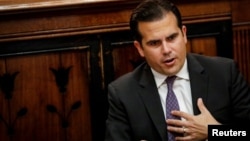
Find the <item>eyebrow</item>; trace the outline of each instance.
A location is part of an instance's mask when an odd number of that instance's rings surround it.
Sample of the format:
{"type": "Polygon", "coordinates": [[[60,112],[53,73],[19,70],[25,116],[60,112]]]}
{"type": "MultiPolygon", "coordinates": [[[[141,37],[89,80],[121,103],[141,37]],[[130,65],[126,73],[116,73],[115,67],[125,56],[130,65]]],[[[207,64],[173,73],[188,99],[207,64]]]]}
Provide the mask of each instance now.
{"type": "Polygon", "coordinates": [[[178,34],[179,36],[179,32],[174,32],[176,33],[173,33],[166,37],[169,38],[174,36],[175,38],[178,34]]]}
{"type": "MultiPolygon", "coordinates": [[[[170,38],[175,37],[180,34],[178,33],[180,32],[177,32],[173,33],[166,37],[165,39],[169,39],[170,38]]],[[[145,43],[148,44],[153,42],[157,42],[161,40],[159,39],[151,39],[153,40],[149,40],[149,41],[145,43]]]]}
{"type": "Polygon", "coordinates": [[[151,44],[149,43],[161,41],[160,39],[151,39],[153,40],[149,40],[145,43],[147,44],[151,44]]]}

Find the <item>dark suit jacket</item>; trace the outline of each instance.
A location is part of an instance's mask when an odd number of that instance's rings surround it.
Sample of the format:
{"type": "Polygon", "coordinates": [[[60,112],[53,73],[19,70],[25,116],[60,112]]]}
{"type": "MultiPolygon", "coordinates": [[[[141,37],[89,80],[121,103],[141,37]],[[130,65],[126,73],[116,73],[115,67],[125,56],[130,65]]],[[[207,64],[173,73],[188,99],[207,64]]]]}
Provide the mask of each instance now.
{"type": "MultiPolygon", "coordinates": [[[[167,132],[165,119],[158,92],[150,67],[145,63],[135,69],[134,71],[123,76],[111,83],[108,88],[109,92],[108,96],[109,98],[109,114],[106,123],[106,141],[137,141],[141,140],[156,141],[167,141],[167,132]]],[[[188,69],[190,78],[193,106],[194,114],[196,115],[200,113],[200,112],[197,106],[197,98],[201,97],[203,99],[204,103],[213,116],[220,122],[224,124],[246,122],[250,122],[250,93],[249,86],[237,69],[235,64],[232,60],[224,58],[214,57],[213,58],[192,54],[187,54],[188,69]]]]}

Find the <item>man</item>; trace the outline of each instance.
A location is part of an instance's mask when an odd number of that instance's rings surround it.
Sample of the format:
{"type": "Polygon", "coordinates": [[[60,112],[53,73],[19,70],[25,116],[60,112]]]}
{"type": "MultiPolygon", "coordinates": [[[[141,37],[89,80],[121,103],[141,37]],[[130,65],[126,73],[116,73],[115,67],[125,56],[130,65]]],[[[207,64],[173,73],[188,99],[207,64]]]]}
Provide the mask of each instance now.
{"type": "Polygon", "coordinates": [[[186,34],[186,27],[182,24],[180,12],[175,5],[166,0],[144,0],[132,13],[130,23],[130,28],[135,38],[134,45],[141,56],[145,58],[146,62],[137,67],[134,71],[127,74],[119,78],[110,84],[108,88],[109,92],[108,96],[110,105],[108,116],[106,123],[107,128],[106,133],[106,141],[138,141],[142,140],[155,141],[167,141],[173,132],[175,140],[195,141],[198,140],[207,140],[208,134],[208,125],[213,124],[232,124],[245,123],[250,121],[250,91],[247,83],[237,69],[233,60],[219,57],[209,57],[187,53],[186,48],[187,39],[186,34]],[[166,100],[167,95],[170,95],[165,79],[176,75],[173,85],[173,89],[179,105],[179,110],[172,110],[171,115],[181,118],[181,120],[168,118],[166,109],[170,107],[165,105],[173,101],[166,100]]]}

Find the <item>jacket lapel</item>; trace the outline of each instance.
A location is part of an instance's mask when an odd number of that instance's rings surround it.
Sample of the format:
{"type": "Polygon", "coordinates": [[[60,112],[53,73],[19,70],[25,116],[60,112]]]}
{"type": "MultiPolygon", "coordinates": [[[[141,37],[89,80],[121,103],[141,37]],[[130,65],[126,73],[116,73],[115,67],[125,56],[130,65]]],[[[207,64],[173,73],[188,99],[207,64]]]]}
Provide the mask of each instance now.
{"type": "Polygon", "coordinates": [[[201,65],[194,57],[189,54],[187,57],[188,67],[190,79],[190,83],[191,87],[192,98],[194,114],[196,115],[200,113],[200,112],[197,105],[197,100],[198,98],[202,98],[204,103],[206,103],[207,94],[208,90],[208,78],[209,78],[204,69],[201,65]],[[197,85],[198,83],[198,87],[197,85]]]}
{"type": "Polygon", "coordinates": [[[143,101],[148,112],[149,116],[152,120],[163,141],[167,141],[167,139],[166,124],[162,107],[160,99],[156,85],[151,71],[149,66],[146,65],[139,82],[142,88],[139,93],[143,101]]]}

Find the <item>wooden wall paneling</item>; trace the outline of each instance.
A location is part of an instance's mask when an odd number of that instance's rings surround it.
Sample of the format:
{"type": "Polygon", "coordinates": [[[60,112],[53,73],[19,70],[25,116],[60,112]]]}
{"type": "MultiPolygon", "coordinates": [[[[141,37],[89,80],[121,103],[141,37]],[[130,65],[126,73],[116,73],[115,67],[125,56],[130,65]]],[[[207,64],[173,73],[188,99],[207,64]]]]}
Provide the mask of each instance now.
{"type": "Polygon", "coordinates": [[[103,51],[104,65],[105,83],[106,85],[115,79],[126,73],[131,71],[143,61],[143,59],[139,54],[133,44],[133,40],[131,35],[129,31],[123,31],[114,33],[107,34],[103,34],[103,41],[102,39],[103,51]]]}
{"type": "Polygon", "coordinates": [[[136,48],[133,45],[133,43],[128,44],[124,43],[122,44],[118,44],[114,43],[113,46],[113,59],[115,66],[114,65],[115,78],[117,78],[126,73],[131,71],[137,66],[141,59],[139,56],[139,55],[136,48]]]}
{"type": "Polygon", "coordinates": [[[250,15],[247,13],[250,13],[250,8],[249,10],[250,5],[250,1],[248,0],[231,0],[232,14],[232,19],[234,24],[245,23],[249,23],[250,21],[250,15]]]}
{"type": "Polygon", "coordinates": [[[223,57],[233,58],[232,31],[232,24],[231,20],[223,20],[221,21],[206,22],[200,23],[187,24],[187,36],[189,41],[188,46],[188,51],[192,52],[201,53],[208,55],[222,56],[223,57]]]}
{"type": "Polygon", "coordinates": [[[250,45],[249,43],[250,37],[249,33],[250,29],[250,15],[247,13],[250,13],[250,8],[249,10],[250,2],[249,0],[240,0],[242,1],[235,0],[231,0],[232,8],[233,31],[233,42],[234,54],[234,58],[238,64],[239,66],[240,71],[242,72],[245,78],[249,83],[250,85],[250,67],[249,63],[250,57],[249,59],[250,53],[250,49],[249,51],[250,45]]]}
{"type": "MultiPolygon", "coordinates": [[[[8,106],[8,102],[5,97],[5,95],[1,89],[0,94],[0,116],[6,120],[7,123],[9,120],[8,116],[9,116],[8,106]]],[[[9,131],[6,129],[6,125],[3,120],[0,120],[0,134],[2,140],[6,140],[7,141],[8,139],[6,135],[1,135],[1,134],[5,134],[9,131]]],[[[6,64],[5,59],[0,59],[0,75],[2,78],[3,74],[7,73],[6,72],[6,64]]]]}
{"type": "Polygon", "coordinates": [[[234,46],[234,59],[238,64],[240,70],[243,74],[247,81],[250,83],[250,71],[249,73],[250,67],[249,61],[250,59],[250,25],[246,25],[242,26],[234,26],[233,30],[234,42],[233,40],[234,46]]]}
{"type": "MultiPolygon", "coordinates": [[[[7,58],[6,63],[7,72],[12,73],[18,71],[19,73],[16,77],[14,93],[10,103],[11,107],[10,109],[11,115],[10,119],[13,122],[19,109],[25,106],[28,110],[27,114],[21,118],[17,120],[14,130],[15,131],[12,137],[13,140],[18,140],[23,141],[28,140],[45,141],[43,140],[52,141],[58,141],[83,140],[90,141],[91,139],[90,111],[88,87],[88,77],[85,75],[89,73],[87,66],[83,67],[81,65],[89,63],[83,62],[82,58],[86,58],[87,54],[82,52],[78,53],[59,54],[46,54],[22,56],[7,58]],[[75,67],[70,72],[69,77],[70,77],[67,91],[63,96],[58,90],[53,73],[51,72],[49,68],[59,69],[60,64],[67,68],[69,64],[75,67]],[[63,117],[69,115],[69,127],[63,129],[62,124],[61,117],[55,113],[51,113],[45,109],[48,104],[53,105],[63,117]],[[79,100],[81,103],[81,107],[69,113],[73,104],[79,100]],[[85,68],[85,70],[77,70],[80,68],[85,68]]],[[[6,136],[6,132],[1,132],[1,137],[5,137],[6,140],[9,140],[10,136],[6,136]]],[[[5,120],[8,116],[4,112],[5,120]]],[[[88,61],[88,58],[83,60],[88,61]]]]}
{"type": "Polygon", "coordinates": [[[231,5],[230,0],[208,0],[210,1],[202,0],[190,0],[188,1],[183,0],[174,2],[179,8],[181,13],[183,17],[184,23],[188,23],[186,24],[192,23],[207,22],[212,21],[225,20],[229,18],[230,18],[231,9],[231,5]]]}
{"type": "MultiPolygon", "coordinates": [[[[99,33],[117,31],[128,29],[128,21],[131,10],[140,2],[136,0],[132,1],[118,0],[101,0],[94,2],[87,2],[83,0],[73,1],[69,2],[65,1],[52,1],[45,3],[26,3],[18,5],[8,4],[0,6],[0,41],[8,41],[28,39],[44,38],[84,34],[95,33],[99,33]],[[106,7],[103,7],[104,3],[106,7]]],[[[202,1],[193,0],[191,1],[178,1],[176,3],[180,8],[185,23],[194,23],[198,22],[222,20],[230,16],[231,9],[229,0],[224,0],[202,1]]]]}
{"type": "Polygon", "coordinates": [[[202,38],[197,38],[189,40],[190,43],[188,43],[189,47],[188,47],[190,52],[196,53],[209,56],[217,56],[217,51],[216,38],[212,37],[206,37],[202,38]]]}
{"type": "MultiPolygon", "coordinates": [[[[22,57],[6,58],[6,69],[7,67],[6,73],[14,74],[16,72],[20,73],[16,76],[13,94],[13,96],[10,102],[11,108],[7,110],[10,111],[11,115],[4,115],[6,119],[10,118],[11,120],[7,122],[9,123],[13,122],[15,117],[16,117],[17,113],[22,107],[26,107],[28,109],[28,113],[22,118],[18,119],[16,123],[13,128],[15,128],[13,136],[6,136],[9,134],[3,133],[1,134],[6,137],[6,140],[11,140],[9,138],[24,140],[33,139],[38,139],[38,137],[31,137],[30,135],[38,134],[37,133],[39,129],[41,134],[45,134],[45,131],[48,131],[52,133],[58,131],[58,130],[51,128],[53,127],[47,128],[47,123],[45,120],[45,105],[42,105],[41,101],[42,103],[46,99],[48,99],[46,95],[51,93],[55,93],[56,87],[55,85],[49,85],[51,81],[45,82],[50,77],[46,76],[49,74],[47,69],[49,65],[45,62],[39,62],[42,60],[48,60],[48,58],[42,55],[42,56],[31,57],[31,56],[26,57],[22,57]]],[[[54,121],[52,117],[49,121],[54,121]]],[[[45,136],[41,136],[42,140],[44,137],[47,139],[45,136]]]]}
{"type": "Polygon", "coordinates": [[[68,131],[65,131],[67,141],[78,141],[82,140],[91,141],[92,136],[91,127],[91,117],[90,108],[91,110],[89,98],[90,92],[89,88],[90,82],[89,83],[90,78],[89,73],[90,75],[90,54],[89,50],[84,51],[78,50],[80,51],[63,52],[60,56],[60,62],[63,67],[68,68],[70,67],[68,90],[66,94],[65,105],[65,113],[66,117],[68,115],[69,126],[68,131]],[[71,110],[73,105],[78,103],[79,101],[81,104],[79,108],[80,109],[73,110],[75,109],[71,110]]]}
{"type": "MultiPolygon", "coordinates": [[[[1,75],[7,72],[12,74],[18,71],[15,81],[15,88],[13,92],[13,97],[10,104],[12,108],[8,108],[8,102],[5,100],[2,91],[0,96],[1,106],[0,113],[4,119],[13,121],[21,107],[26,107],[28,111],[26,115],[18,119],[15,125],[15,131],[13,136],[8,136],[5,125],[0,123],[0,133],[1,139],[8,140],[17,140],[24,141],[28,140],[45,141],[62,141],[81,140],[92,141],[92,115],[91,111],[92,107],[90,98],[91,72],[94,69],[91,63],[90,47],[92,41],[82,37],[73,37],[66,40],[67,38],[62,40],[52,39],[48,42],[38,41],[38,42],[44,50],[37,50],[31,47],[37,44],[36,41],[29,41],[30,47],[26,48],[29,50],[22,50],[22,46],[27,44],[12,44],[1,44],[1,48],[5,48],[13,46],[17,48],[17,52],[23,52],[22,56],[12,49],[2,52],[0,60],[2,73],[1,75]],[[69,78],[66,91],[61,93],[57,85],[55,75],[51,69],[58,70],[66,70],[71,67],[69,71],[69,78]],[[63,127],[62,125],[64,116],[66,120],[63,127]],[[60,117],[53,109],[58,111],[61,115],[60,117]],[[50,110],[46,109],[49,104],[50,106],[50,110]],[[58,44],[60,44],[60,48],[58,48],[58,44]],[[9,111],[11,115],[8,114],[9,111]]],[[[66,75],[61,75],[60,78],[61,78],[66,75]]],[[[96,84],[100,83],[99,79],[96,84]]],[[[93,89],[98,89],[94,87],[93,89]]]]}
{"type": "Polygon", "coordinates": [[[118,22],[122,22],[128,19],[126,15],[124,14],[122,10],[115,13],[110,12],[102,13],[87,13],[87,14],[83,11],[73,11],[67,10],[66,12],[58,11],[53,12],[37,13],[28,13],[24,15],[19,15],[18,17],[14,15],[4,15],[0,24],[1,38],[24,38],[22,39],[30,38],[35,39],[33,38],[38,38],[55,35],[56,36],[70,35],[86,33],[90,33],[101,32],[101,27],[109,28],[108,24],[113,23],[111,24],[115,24],[118,22]],[[52,35],[48,35],[49,31],[52,35]]]}
{"type": "Polygon", "coordinates": [[[61,5],[57,6],[49,5],[48,4],[44,5],[40,4],[38,8],[31,4],[26,6],[30,6],[30,8],[26,7],[26,8],[21,7],[15,9],[10,6],[6,8],[0,6],[0,42],[31,39],[44,38],[67,36],[98,33],[116,31],[123,29],[128,29],[127,24],[131,10],[131,5],[138,2],[134,1],[116,0],[107,1],[109,0],[100,0],[92,3],[84,1],[78,4],[70,5],[61,5]],[[121,5],[124,8],[120,8],[121,5]]]}
{"type": "Polygon", "coordinates": [[[105,123],[107,116],[107,110],[108,106],[107,99],[107,94],[104,90],[104,77],[103,70],[104,72],[103,63],[102,49],[101,46],[100,37],[98,36],[96,40],[93,40],[89,42],[90,46],[90,77],[90,97],[91,115],[92,141],[99,141],[104,139],[105,133],[105,123]]]}
{"type": "Polygon", "coordinates": [[[0,5],[7,5],[22,4],[32,3],[39,2],[44,2],[48,0],[1,0],[0,3],[0,5]]]}

